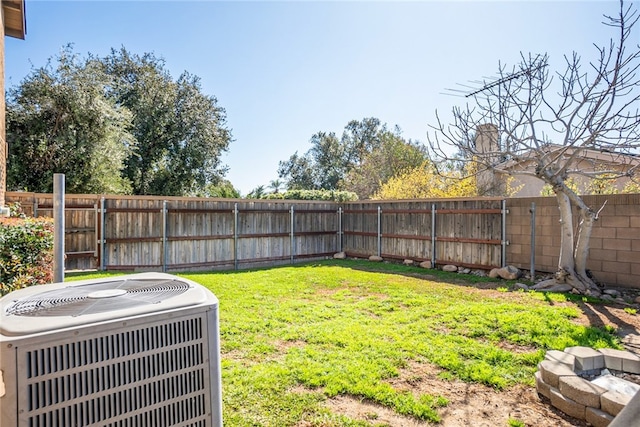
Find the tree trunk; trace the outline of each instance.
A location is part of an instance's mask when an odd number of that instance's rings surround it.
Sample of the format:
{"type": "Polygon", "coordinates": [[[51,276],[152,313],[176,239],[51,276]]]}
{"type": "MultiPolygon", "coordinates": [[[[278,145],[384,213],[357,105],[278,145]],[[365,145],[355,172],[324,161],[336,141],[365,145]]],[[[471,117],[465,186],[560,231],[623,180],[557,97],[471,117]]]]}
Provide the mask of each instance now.
{"type": "Polygon", "coordinates": [[[580,205],[580,222],[577,241],[574,237],[572,204],[569,195],[562,191],[557,191],[556,196],[560,212],[561,232],[561,243],[558,269],[554,278],[537,284],[531,289],[553,291],[561,291],[574,290],[581,294],[597,296],[601,294],[596,284],[586,275],[586,267],[589,249],[589,241],[596,214],[586,206],[580,205]]]}
{"type": "Polygon", "coordinates": [[[586,270],[588,254],[589,254],[589,243],[595,218],[595,213],[589,209],[580,209],[580,222],[578,236],[575,251],[576,273],[581,276],[586,278],[587,276],[586,270]]]}
{"type": "Polygon", "coordinates": [[[574,242],[573,219],[571,203],[567,194],[558,190],[556,196],[560,212],[561,234],[561,240],[558,267],[558,272],[565,271],[568,273],[575,270],[574,253],[573,248],[574,242]]]}

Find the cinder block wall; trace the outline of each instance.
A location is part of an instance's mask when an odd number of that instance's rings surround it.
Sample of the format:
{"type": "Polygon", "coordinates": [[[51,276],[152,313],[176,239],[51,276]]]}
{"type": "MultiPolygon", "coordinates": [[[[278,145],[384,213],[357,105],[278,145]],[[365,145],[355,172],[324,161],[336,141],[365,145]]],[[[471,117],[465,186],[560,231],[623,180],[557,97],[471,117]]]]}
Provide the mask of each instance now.
{"type": "MultiPolygon", "coordinates": [[[[608,285],[640,288],[640,194],[584,196],[585,203],[597,211],[604,205],[599,220],[595,223],[591,239],[588,267],[597,280],[608,285]]],[[[531,203],[535,203],[536,210],[535,229],[535,268],[537,272],[553,272],[557,270],[560,242],[560,217],[555,197],[517,198],[507,200],[508,213],[506,226],[507,238],[510,243],[507,247],[507,263],[529,271],[531,264],[531,203]]]]}

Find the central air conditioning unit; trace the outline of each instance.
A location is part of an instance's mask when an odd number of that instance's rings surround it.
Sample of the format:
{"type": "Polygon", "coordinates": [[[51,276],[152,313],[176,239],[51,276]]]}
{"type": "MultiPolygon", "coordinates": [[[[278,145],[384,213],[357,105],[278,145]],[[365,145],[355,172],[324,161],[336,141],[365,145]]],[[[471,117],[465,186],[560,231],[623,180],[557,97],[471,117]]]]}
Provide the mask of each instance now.
{"type": "Polygon", "coordinates": [[[0,299],[0,426],[5,427],[21,426],[36,427],[73,426],[148,427],[164,426],[222,427],[222,415],[218,307],[218,300],[211,292],[197,283],[167,274],[144,273],[113,278],[35,286],[13,292],[0,299]]]}

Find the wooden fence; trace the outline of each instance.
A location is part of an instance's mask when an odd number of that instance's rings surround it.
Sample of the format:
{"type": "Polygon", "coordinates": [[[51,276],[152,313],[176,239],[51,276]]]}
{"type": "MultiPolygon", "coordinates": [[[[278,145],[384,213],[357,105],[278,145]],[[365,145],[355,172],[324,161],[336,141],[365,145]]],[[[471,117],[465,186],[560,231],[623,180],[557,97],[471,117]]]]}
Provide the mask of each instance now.
{"type": "MultiPolygon", "coordinates": [[[[133,196],[66,195],[66,269],[157,270],[233,269],[290,263],[300,259],[321,259],[342,251],[353,257],[380,256],[387,259],[430,261],[432,265],[450,264],[483,269],[509,264],[539,272],[553,272],[557,267],[560,239],[558,208],[554,198],[519,198],[504,200],[493,198],[338,203],[326,202],[210,199],[133,196]]],[[[589,263],[592,272],[599,281],[611,285],[640,287],[640,195],[585,196],[586,203],[596,208],[605,205],[592,236],[589,263]]],[[[10,193],[6,195],[7,203],[19,202],[27,215],[52,216],[52,194],[10,193]]]]}
{"type": "MultiPolygon", "coordinates": [[[[65,208],[67,269],[140,270],[182,270],[248,267],[293,262],[298,259],[323,258],[344,250],[349,256],[366,257],[377,254],[385,258],[428,260],[434,265],[449,263],[476,268],[489,268],[501,265],[504,258],[502,206],[500,199],[453,200],[376,203],[372,202],[339,204],[330,202],[243,200],[134,196],[65,195],[65,208]]],[[[52,216],[52,194],[7,193],[7,202],[19,202],[28,216],[52,216]]]]}
{"type": "Polygon", "coordinates": [[[504,213],[503,202],[499,199],[488,199],[413,201],[350,203],[344,205],[343,217],[344,251],[351,256],[367,256],[376,254],[384,258],[399,259],[410,259],[418,261],[430,261],[432,265],[453,264],[466,267],[487,269],[502,265],[504,258],[504,213]]]}
{"type": "MultiPolygon", "coordinates": [[[[183,270],[249,267],[290,262],[300,259],[321,258],[333,255],[338,244],[338,207],[333,203],[309,202],[226,200],[186,198],[130,197],[85,195],[65,195],[65,249],[67,257],[66,269],[142,270],[183,270]]],[[[19,202],[28,216],[52,216],[52,194],[7,193],[7,203],[19,202]]]]}

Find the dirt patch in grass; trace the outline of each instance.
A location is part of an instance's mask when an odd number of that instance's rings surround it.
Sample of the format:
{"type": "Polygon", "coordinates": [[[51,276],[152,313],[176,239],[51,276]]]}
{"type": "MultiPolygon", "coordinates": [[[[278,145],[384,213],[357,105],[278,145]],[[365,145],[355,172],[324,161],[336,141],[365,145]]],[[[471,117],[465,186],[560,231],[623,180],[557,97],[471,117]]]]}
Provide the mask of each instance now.
{"type": "MultiPolygon", "coordinates": [[[[457,380],[444,380],[439,377],[442,370],[430,364],[414,362],[402,370],[399,376],[388,382],[396,389],[445,397],[450,402],[447,406],[438,410],[442,420],[440,425],[449,427],[476,426],[480,427],[507,426],[509,419],[521,420],[526,426],[549,427],[587,426],[586,422],[572,418],[554,408],[546,398],[538,396],[534,387],[522,385],[515,386],[501,391],[479,384],[472,384],[457,380]]],[[[345,415],[353,419],[367,421],[374,425],[378,424],[402,427],[420,427],[433,425],[410,417],[404,417],[380,405],[349,396],[337,396],[327,400],[326,405],[332,412],[345,415]]],[[[627,306],[589,303],[577,303],[582,313],[574,322],[587,326],[603,327],[608,326],[616,329],[621,338],[631,334],[640,335],[640,314],[631,314],[623,310],[627,306]]],[[[510,293],[501,293],[502,298],[518,297],[510,293]]],[[[569,302],[557,304],[573,304],[569,302]]]]}
{"type": "MultiPolygon", "coordinates": [[[[587,424],[569,417],[552,407],[546,399],[539,397],[533,387],[520,385],[501,391],[479,384],[472,384],[457,380],[445,380],[438,378],[441,370],[431,365],[414,362],[402,371],[399,377],[389,381],[395,389],[446,397],[449,402],[447,406],[437,410],[442,418],[440,425],[455,427],[484,427],[507,426],[510,419],[520,420],[528,426],[546,427],[587,426],[587,424]]],[[[372,423],[397,427],[421,427],[434,425],[427,422],[399,415],[393,411],[378,404],[348,396],[337,396],[327,400],[325,404],[333,413],[345,415],[353,419],[372,423]]]]}

